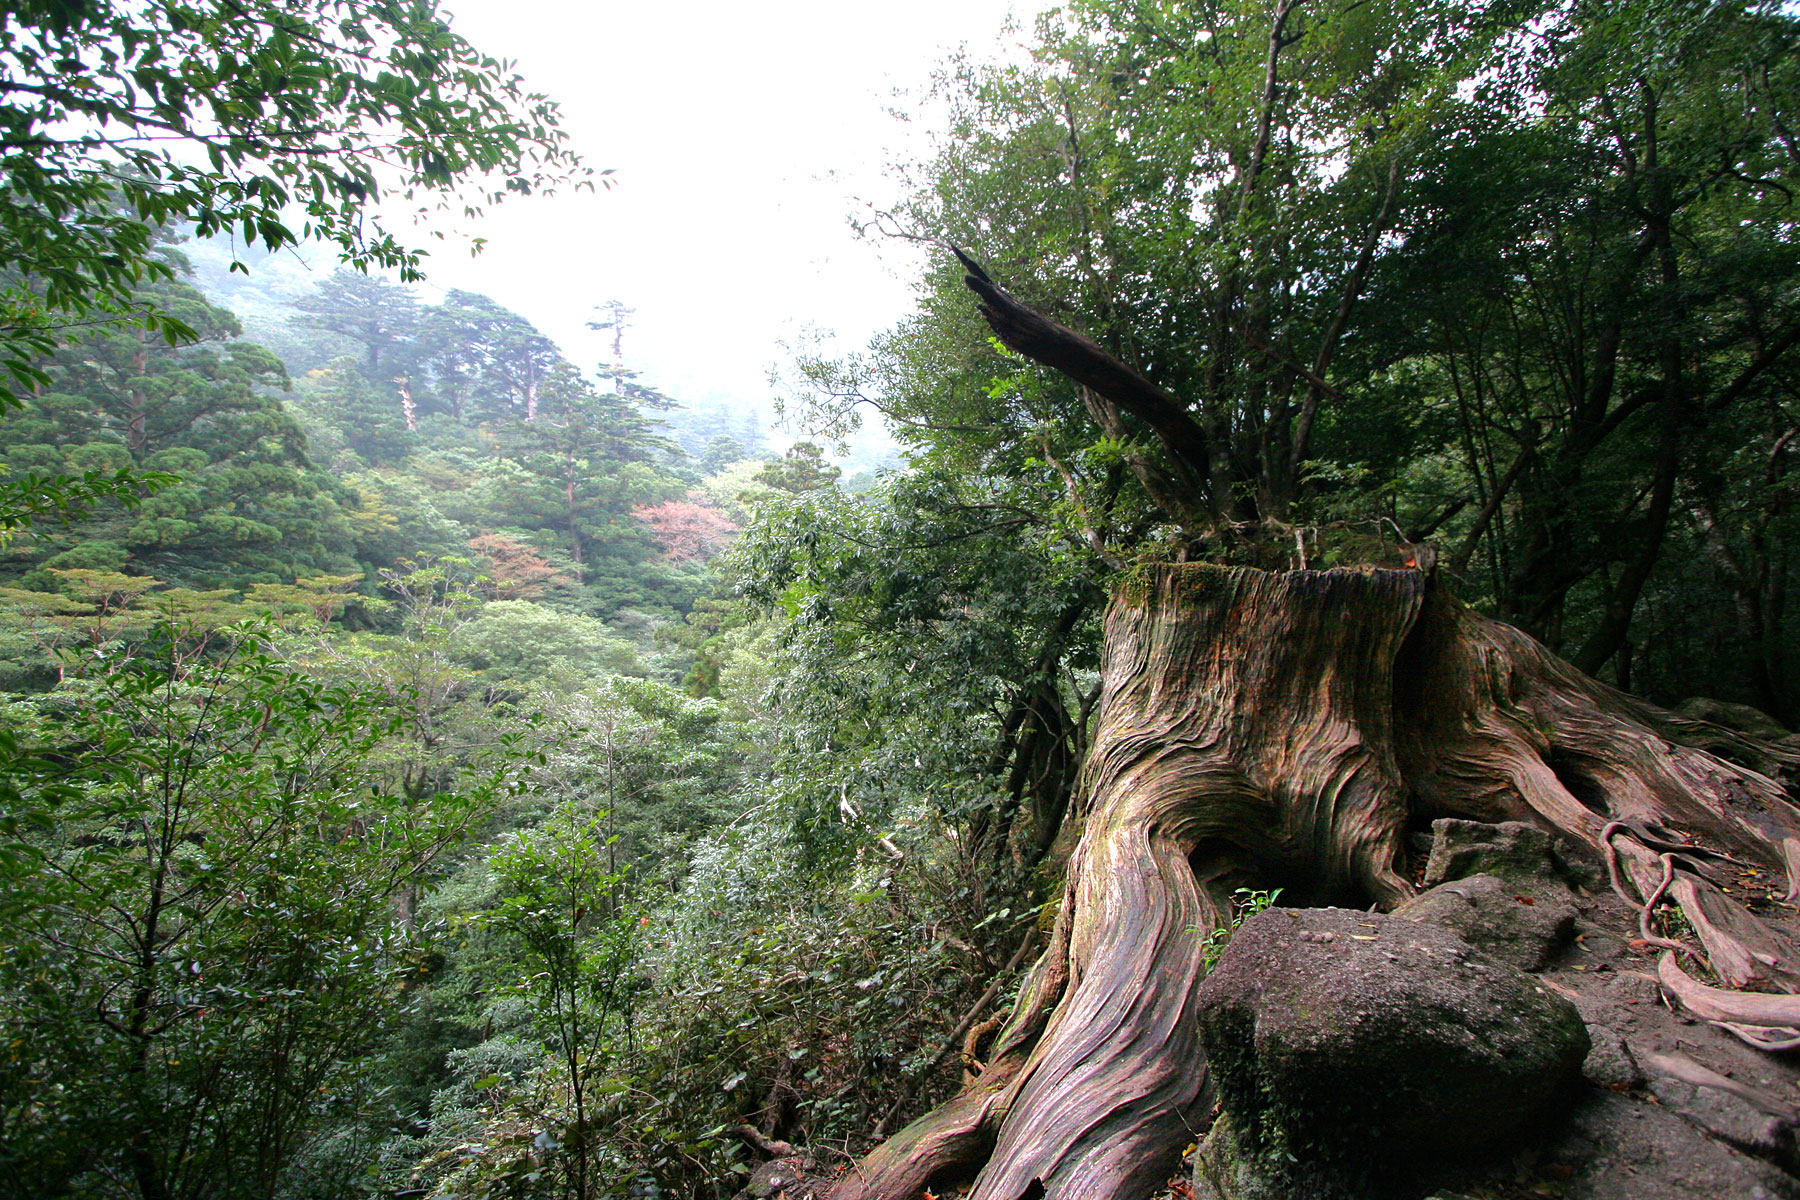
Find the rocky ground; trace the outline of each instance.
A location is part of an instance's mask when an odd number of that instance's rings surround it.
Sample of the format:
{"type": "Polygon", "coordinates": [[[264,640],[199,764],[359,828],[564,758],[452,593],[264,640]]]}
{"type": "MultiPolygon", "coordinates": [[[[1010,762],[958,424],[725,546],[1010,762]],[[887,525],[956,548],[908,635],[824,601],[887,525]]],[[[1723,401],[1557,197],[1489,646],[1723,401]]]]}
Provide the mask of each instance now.
{"type": "MultiPolygon", "coordinates": [[[[1334,964],[1334,993],[1350,997],[1316,1018],[1321,1030],[1353,1043],[1369,1023],[1365,1096],[1410,1096],[1413,1123],[1391,1153],[1379,1144],[1393,1118],[1372,1118],[1358,1140],[1369,1153],[1345,1175],[1245,1171],[1242,1154],[1220,1153],[1217,1134],[1193,1156],[1194,1173],[1170,1193],[1222,1200],[1353,1196],[1485,1200],[1750,1200],[1800,1196],[1795,1129],[1800,1119],[1800,1063],[1748,1046],[1733,1035],[1670,1007],[1655,976],[1657,949],[1635,936],[1636,916],[1586,864],[1563,860],[1543,834],[1525,827],[1439,822],[1421,896],[1391,915],[1272,911],[1246,925],[1208,983],[1215,1006],[1254,994],[1265,1025],[1278,1016],[1253,962],[1233,983],[1233,955],[1274,954],[1262,967],[1288,972],[1296,945],[1317,958],[1324,925],[1349,923],[1366,941],[1339,933],[1334,964]],[[1554,1017],[1534,1020],[1515,995],[1557,997],[1581,1017],[1588,1046],[1574,1077],[1558,1081],[1549,1069],[1530,1079],[1516,1068],[1521,1045],[1564,1037],[1554,1017]],[[1402,922],[1457,935],[1473,952],[1449,968],[1426,961],[1402,922]],[[1459,990],[1518,1010],[1516,1022],[1489,1023],[1480,1003],[1455,1004],[1459,990]],[[1459,1037],[1483,1044],[1493,1063],[1459,1045],[1459,1037]],[[1534,1115],[1501,1131],[1521,1105],[1534,1115]],[[1280,921],[1291,929],[1257,932],[1280,921]]],[[[1770,896],[1778,880],[1743,871],[1735,891],[1779,924],[1792,924],[1794,911],[1770,896]]],[[[1230,1075],[1229,1055],[1217,1053],[1222,1077],[1230,1075]]]]}
{"type": "MultiPolygon", "coordinates": [[[[1564,858],[1545,834],[1525,826],[1440,822],[1420,863],[1422,895],[1391,915],[1328,909],[1273,909],[1244,923],[1205,985],[1201,1028],[1221,1097],[1212,1131],[1193,1148],[1163,1197],[1181,1200],[1800,1200],[1800,1054],[1770,1055],[1670,1006],[1656,978],[1657,948],[1636,937],[1637,916],[1589,865],[1564,858]]],[[[740,1195],[743,1200],[809,1200],[829,1187],[808,1161],[792,1157],[764,1164],[740,1195]]],[[[1798,912],[1775,897],[1780,880],[1741,871],[1734,893],[1774,923],[1793,926],[1798,912]]]]}

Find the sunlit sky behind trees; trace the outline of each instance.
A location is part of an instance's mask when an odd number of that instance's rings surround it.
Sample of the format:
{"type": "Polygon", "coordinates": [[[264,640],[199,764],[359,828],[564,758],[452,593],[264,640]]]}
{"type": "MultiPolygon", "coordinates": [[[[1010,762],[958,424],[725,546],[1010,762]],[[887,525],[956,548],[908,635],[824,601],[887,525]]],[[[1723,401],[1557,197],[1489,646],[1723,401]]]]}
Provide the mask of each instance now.
{"type": "MultiPolygon", "coordinates": [[[[902,10],[824,0],[788,0],[756,5],[710,0],[671,5],[571,4],[564,0],[459,0],[450,6],[457,29],[485,52],[514,60],[529,84],[560,102],[573,144],[595,169],[612,169],[612,188],[512,200],[473,224],[444,213],[429,226],[456,231],[448,242],[414,239],[431,247],[430,286],[485,293],[531,320],[584,366],[610,358],[609,336],[586,330],[595,305],[615,299],[637,308],[625,355],[650,384],[683,401],[769,407],[768,369],[785,358],[781,345],[813,332],[833,334],[850,349],[906,312],[913,249],[902,242],[858,239],[850,220],[895,191],[889,165],[920,156],[930,124],[897,120],[893,109],[914,109],[934,66],[962,45],[981,55],[1017,53],[1043,0],[919,0],[902,10]],[[486,238],[486,250],[471,258],[466,237],[486,238]]],[[[306,244],[264,272],[277,292],[304,288],[299,264],[327,273],[335,264],[329,247],[306,244]]]]}

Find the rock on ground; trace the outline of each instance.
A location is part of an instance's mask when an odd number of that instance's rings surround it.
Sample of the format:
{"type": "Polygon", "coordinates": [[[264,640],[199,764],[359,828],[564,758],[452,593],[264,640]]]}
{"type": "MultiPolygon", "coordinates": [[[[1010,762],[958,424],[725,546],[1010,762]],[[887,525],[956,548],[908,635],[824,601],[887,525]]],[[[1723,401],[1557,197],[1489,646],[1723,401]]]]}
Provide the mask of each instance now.
{"type": "Polygon", "coordinates": [[[1532,895],[1542,890],[1555,894],[1566,893],[1569,881],[1598,881],[1598,871],[1586,863],[1566,856],[1548,833],[1524,822],[1489,824],[1450,818],[1433,821],[1433,836],[1423,878],[1426,888],[1482,874],[1492,875],[1532,895]]]}
{"type": "MultiPolygon", "coordinates": [[[[1583,1079],[1515,1127],[1513,1142],[1486,1140],[1481,1132],[1497,1128],[1484,1105],[1457,1104],[1454,1093],[1438,1107],[1434,1131],[1421,1104],[1400,1104],[1401,1130],[1372,1133],[1361,1173],[1343,1169],[1356,1155],[1340,1146],[1337,1161],[1298,1140],[1274,1155],[1253,1122],[1279,1106],[1276,1087],[1305,1066],[1261,1067],[1281,1039],[1238,1025],[1250,1064],[1233,1066],[1227,1047],[1220,1082],[1228,1107],[1248,1076],[1264,1094],[1221,1115],[1196,1156],[1191,1191],[1206,1200],[1800,1200],[1800,1060],[1758,1051],[1664,1003],[1654,972],[1654,948],[1635,940],[1635,916],[1586,865],[1564,858],[1558,845],[1531,826],[1437,821],[1422,876],[1428,890],[1393,918],[1478,942],[1467,963],[1506,960],[1470,977],[1468,1009],[1447,1019],[1471,1018],[1474,1029],[1493,1008],[1495,980],[1540,987],[1573,1005],[1588,1030],[1589,1048],[1579,1067],[1583,1079]]],[[[1279,910],[1246,924],[1237,950],[1250,956],[1262,927],[1289,931],[1274,938],[1307,963],[1309,984],[1274,984],[1270,1013],[1302,1010],[1300,1022],[1272,1015],[1272,1025],[1345,1026],[1354,1045],[1380,1027],[1357,1017],[1392,980],[1396,1011],[1427,986],[1398,978],[1405,955],[1375,916],[1339,912],[1331,929],[1313,926],[1311,914],[1282,915],[1279,910]],[[1340,962],[1363,982],[1324,984],[1321,947],[1340,949],[1346,921],[1359,927],[1349,938],[1358,949],[1340,962]]],[[[1361,1086],[1344,1086],[1339,1108],[1367,1108],[1348,1117],[1351,1129],[1384,1125],[1389,1080],[1366,1072],[1361,1086]]],[[[1773,881],[1750,874],[1736,886],[1767,915],[1782,924],[1773,881]]],[[[1267,950],[1255,952],[1265,971],[1283,971],[1286,959],[1267,950]]],[[[1233,986],[1241,1009],[1256,988],[1241,980],[1233,986]]],[[[1226,987],[1223,969],[1210,986],[1226,987]]]]}
{"type": "Polygon", "coordinates": [[[1484,873],[1450,881],[1424,892],[1396,910],[1394,915],[1451,930],[1484,954],[1525,971],[1541,970],[1572,940],[1577,913],[1574,906],[1562,900],[1567,890],[1530,883],[1510,883],[1494,875],[1484,873]]]}
{"type": "MultiPolygon", "coordinates": [[[[1398,917],[1336,909],[1272,910],[1246,921],[1199,992],[1200,1034],[1226,1112],[1236,1161],[1264,1178],[1272,1195],[1301,1192],[1324,1196],[1369,1194],[1371,1179],[1390,1164],[1490,1150],[1558,1110],[1590,1049],[1589,1038],[1577,1008],[1524,972],[1481,954],[1448,930],[1398,917]]],[[[1234,1185],[1246,1197],[1259,1192],[1247,1176],[1234,1185]]]]}
{"type": "Polygon", "coordinates": [[[743,1189],[734,1196],[732,1200],[814,1200],[825,1193],[828,1187],[809,1178],[809,1164],[797,1158],[779,1158],[764,1163],[755,1169],[743,1189]]]}

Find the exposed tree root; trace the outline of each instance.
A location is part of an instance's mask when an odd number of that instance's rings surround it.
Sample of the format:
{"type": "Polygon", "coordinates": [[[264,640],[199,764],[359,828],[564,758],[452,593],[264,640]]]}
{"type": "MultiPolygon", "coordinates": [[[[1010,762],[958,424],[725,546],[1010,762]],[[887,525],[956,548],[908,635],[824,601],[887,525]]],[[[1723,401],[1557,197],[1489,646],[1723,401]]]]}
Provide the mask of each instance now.
{"type": "Polygon", "coordinates": [[[1195,564],[1154,568],[1124,587],[1108,613],[1102,708],[1074,801],[1082,830],[1050,947],[1032,970],[985,1069],[955,1098],[888,1139],[833,1191],[833,1200],[916,1200],[931,1182],[980,1167],[971,1200],[1099,1200],[1149,1195],[1203,1119],[1211,1095],[1196,1039],[1193,1000],[1205,934],[1227,921],[1233,888],[1282,886],[1299,903],[1397,903],[1412,893],[1400,865],[1406,830],[1437,817],[1531,821],[1588,848],[1642,915],[1642,934],[1664,947],[1663,982],[1681,1003],[1766,1048],[1800,1038],[1800,998],[1709,989],[1680,970],[1673,949],[1705,962],[1731,987],[1800,992],[1795,946],[1720,889],[1743,870],[1774,871],[1800,892],[1800,814],[1773,778],[1669,739],[1678,721],[1581,675],[1523,635],[1434,592],[1426,575],[1412,571],[1267,572],[1195,564]],[[1666,903],[1680,908],[1701,949],[1657,926],[1666,903]]]}
{"type": "Polygon", "coordinates": [[[1664,953],[1659,962],[1658,977],[1666,990],[1688,1011],[1733,1033],[1752,1045],[1765,1050],[1786,1050],[1800,1044],[1800,995],[1738,992],[1709,987],[1695,980],[1680,968],[1672,954],[1664,953]]]}
{"type": "Polygon", "coordinates": [[[882,1200],[889,1197],[919,1198],[933,1182],[972,1176],[987,1158],[1013,1093],[1011,1087],[1027,1063],[1031,1051],[1067,985],[1069,924],[1067,910],[1060,912],[1047,950],[1026,973],[1010,1016],[995,1042],[986,1065],[954,1098],[901,1129],[862,1159],[833,1187],[829,1200],[882,1200]]]}
{"type": "Polygon", "coordinates": [[[1001,1117],[1011,1081],[1022,1065],[1022,1058],[1009,1064],[997,1063],[949,1101],[889,1137],[850,1169],[831,1191],[831,1200],[878,1200],[889,1197],[920,1198],[933,1183],[961,1174],[972,1174],[988,1154],[1001,1117]]]}
{"type": "MultiPolygon", "coordinates": [[[[927,1079],[967,1035],[973,1035],[971,1027],[997,995],[1001,984],[1024,960],[1036,939],[1036,928],[1030,928],[1010,960],[944,1042],[937,1053],[919,1073],[918,1082],[927,1079]]],[[[900,1098],[874,1131],[876,1137],[885,1136],[906,1105],[910,1103],[919,1084],[915,1082],[900,1098]]]]}
{"type": "Polygon", "coordinates": [[[1590,847],[1606,865],[1622,895],[1643,914],[1645,939],[1667,946],[1648,926],[1659,900],[1673,899],[1697,936],[1714,971],[1734,987],[1800,988],[1800,959],[1791,940],[1769,928],[1706,876],[1734,864],[1782,871],[1787,898],[1800,894],[1800,814],[1779,783],[1763,774],[1666,739],[1650,707],[1580,674],[1522,633],[1447,599],[1435,596],[1401,666],[1400,760],[1422,815],[1535,821],[1590,847]]]}

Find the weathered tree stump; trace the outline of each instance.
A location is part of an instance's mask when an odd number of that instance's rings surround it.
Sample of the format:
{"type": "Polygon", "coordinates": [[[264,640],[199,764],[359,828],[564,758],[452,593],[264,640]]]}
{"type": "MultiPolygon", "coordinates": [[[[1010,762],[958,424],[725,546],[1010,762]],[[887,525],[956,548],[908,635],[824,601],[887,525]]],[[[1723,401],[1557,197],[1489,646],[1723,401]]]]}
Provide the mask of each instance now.
{"type": "MultiPolygon", "coordinates": [[[[1800,814],[1776,780],[1669,739],[1677,720],[1582,676],[1521,633],[1475,614],[1414,570],[1267,571],[1184,563],[1143,568],[1118,591],[1107,617],[1101,710],[1071,816],[1081,827],[1050,946],[1031,972],[985,1071],[949,1102],[906,1127],[856,1166],[832,1192],[833,1200],[916,1200],[934,1181],[977,1172],[971,1200],[1093,1200],[1145,1196],[1161,1184],[1211,1107],[1206,1067],[1197,1043],[1194,1001],[1206,935],[1229,920],[1234,889],[1281,887],[1291,902],[1395,905],[1413,893],[1401,865],[1407,831],[1439,817],[1530,821],[1582,846],[1613,868],[1622,895],[1647,911],[1665,899],[1680,905],[1720,975],[1734,984],[1800,990],[1793,945],[1720,891],[1708,875],[1730,859],[1782,872],[1800,890],[1800,814]]],[[[1759,1023],[1769,1005],[1746,1004],[1739,1034],[1774,1044],[1796,1034],[1759,1023]]]]}

